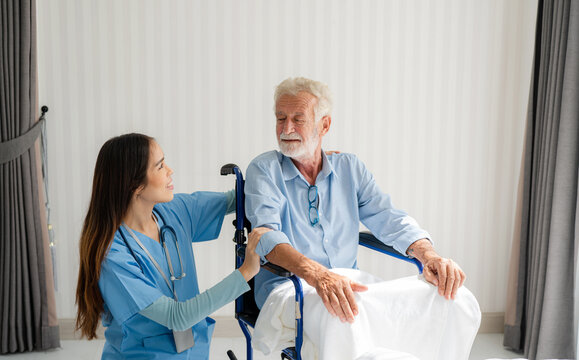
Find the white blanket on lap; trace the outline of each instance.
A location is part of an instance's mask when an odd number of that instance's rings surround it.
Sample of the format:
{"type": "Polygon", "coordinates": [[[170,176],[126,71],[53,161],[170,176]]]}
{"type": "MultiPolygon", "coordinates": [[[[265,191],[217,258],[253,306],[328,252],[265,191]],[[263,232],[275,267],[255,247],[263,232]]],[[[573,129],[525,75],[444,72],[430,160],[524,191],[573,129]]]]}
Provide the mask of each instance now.
{"type": "MultiPolygon", "coordinates": [[[[353,324],[344,323],[329,314],[313,287],[302,281],[304,292],[304,343],[301,354],[304,359],[365,359],[434,359],[467,359],[480,323],[480,311],[477,301],[468,289],[461,287],[455,300],[448,301],[437,293],[437,288],[423,280],[421,276],[413,276],[390,281],[382,281],[370,274],[358,270],[346,269],[331,270],[368,286],[368,291],[355,294],[359,312],[353,324]]],[[[267,354],[294,345],[295,329],[295,305],[293,283],[287,282],[275,288],[266,300],[256,324],[253,339],[253,347],[267,354]]]]}

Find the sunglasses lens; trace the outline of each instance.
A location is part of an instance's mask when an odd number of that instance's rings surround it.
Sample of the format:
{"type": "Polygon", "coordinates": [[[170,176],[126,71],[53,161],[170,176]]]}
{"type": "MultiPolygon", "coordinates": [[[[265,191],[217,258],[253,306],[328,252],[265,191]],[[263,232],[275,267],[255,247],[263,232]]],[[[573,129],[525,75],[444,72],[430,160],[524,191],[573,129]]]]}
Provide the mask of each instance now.
{"type": "Polygon", "coordinates": [[[311,204],[312,203],[315,201],[316,201],[317,195],[317,187],[315,186],[311,186],[308,191],[308,200],[311,204]]]}
{"type": "Polygon", "coordinates": [[[309,210],[309,219],[312,226],[317,224],[319,221],[319,214],[317,208],[316,208],[312,206],[309,210]]]}
{"type": "Polygon", "coordinates": [[[319,222],[318,201],[319,201],[318,196],[317,186],[313,185],[311,186],[310,186],[308,190],[309,212],[309,219],[312,226],[314,226],[319,222]]]}

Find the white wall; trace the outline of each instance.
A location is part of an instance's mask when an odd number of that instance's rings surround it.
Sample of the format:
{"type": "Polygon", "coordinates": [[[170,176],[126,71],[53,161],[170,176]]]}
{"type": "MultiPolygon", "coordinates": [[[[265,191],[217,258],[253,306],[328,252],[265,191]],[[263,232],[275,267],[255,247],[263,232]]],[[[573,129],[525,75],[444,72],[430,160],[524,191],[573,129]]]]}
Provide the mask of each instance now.
{"type": "MultiPolygon", "coordinates": [[[[530,79],[537,1],[518,0],[504,1],[354,1],[266,1],[208,0],[190,1],[38,0],[39,103],[49,105],[48,124],[50,195],[57,248],[58,312],[61,318],[75,317],[74,293],[78,263],[78,237],[90,194],[92,173],[98,149],[109,137],[126,132],[144,132],[157,138],[174,170],[176,191],[212,190],[225,191],[233,186],[233,179],[219,176],[220,165],[233,161],[244,168],[254,156],[276,147],[272,98],[274,86],[286,77],[301,75],[328,82],[335,99],[332,129],[325,139],[325,148],[356,153],[374,173],[382,189],[392,194],[395,205],[410,212],[433,236],[440,253],[459,262],[468,275],[467,286],[477,295],[483,312],[504,312],[515,200],[530,79]]],[[[210,287],[233,269],[232,228],[228,219],[220,240],[195,246],[201,288],[210,287]]],[[[361,267],[388,279],[414,273],[411,268],[363,251],[360,256],[361,267]]],[[[219,311],[218,315],[233,314],[231,305],[219,311]]]]}

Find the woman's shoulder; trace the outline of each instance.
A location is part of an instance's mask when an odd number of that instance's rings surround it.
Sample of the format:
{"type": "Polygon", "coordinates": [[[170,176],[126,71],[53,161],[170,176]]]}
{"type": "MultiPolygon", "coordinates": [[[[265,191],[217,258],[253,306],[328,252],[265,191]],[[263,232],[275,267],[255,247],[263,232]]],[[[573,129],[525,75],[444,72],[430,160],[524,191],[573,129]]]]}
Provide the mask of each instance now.
{"type": "Polygon", "coordinates": [[[169,223],[178,222],[180,223],[190,221],[197,222],[199,217],[205,216],[210,218],[216,208],[220,211],[225,211],[227,207],[227,197],[226,193],[221,192],[199,191],[190,194],[182,193],[176,194],[171,202],[164,203],[160,203],[155,206],[154,211],[162,217],[162,221],[169,223]]]}
{"type": "Polygon", "coordinates": [[[192,208],[205,206],[207,202],[226,201],[227,197],[225,193],[221,192],[202,191],[198,191],[189,194],[187,193],[179,193],[175,194],[173,199],[169,202],[156,204],[154,208],[156,211],[165,213],[176,212],[188,212],[192,208]]]}
{"type": "Polygon", "coordinates": [[[127,236],[131,236],[123,233],[120,227],[115,233],[109,249],[105,258],[105,260],[114,261],[119,261],[119,259],[122,259],[131,254],[127,244],[128,241],[127,236]]]}

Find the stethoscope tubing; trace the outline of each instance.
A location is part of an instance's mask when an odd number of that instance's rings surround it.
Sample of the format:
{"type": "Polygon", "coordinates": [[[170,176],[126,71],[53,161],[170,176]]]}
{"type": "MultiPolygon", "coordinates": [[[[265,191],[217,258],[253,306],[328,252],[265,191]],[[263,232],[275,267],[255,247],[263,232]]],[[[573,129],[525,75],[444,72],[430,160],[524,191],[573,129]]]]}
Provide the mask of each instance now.
{"type": "Polygon", "coordinates": [[[156,222],[159,229],[159,238],[160,242],[163,247],[169,267],[170,273],[170,278],[172,281],[179,280],[185,277],[186,273],[184,272],[181,254],[176,233],[173,227],[167,224],[159,213],[159,216],[164,225],[161,228],[156,220],[156,222]],[[179,261],[180,267],[181,275],[175,276],[170,254],[167,247],[165,237],[165,232],[170,232],[175,240],[175,245],[179,261]]]}
{"type": "MultiPolygon", "coordinates": [[[[184,269],[177,236],[174,228],[167,224],[163,216],[160,213],[153,211],[153,217],[157,225],[159,233],[159,242],[163,248],[170,272],[170,278],[171,282],[182,279],[186,276],[184,269]],[[169,253],[165,237],[166,232],[170,232],[175,241],[175,245],[179,261],[181,273],[179,276],[175,276],[170,254],[169,253]],[[157,217],[162,221],[163,225],[161,228],[158,222],[157,217]]],[[[121,236],[126,247],[128,248],[138,265],[142,268],[134,251],[128,242],[122,230],[119,229],[121,236]]],[[[165,278],[165,276],[160,267],[158,269],[165,278]]],[[[174,289],[174,283],[172,290],[175,296],[174,289]]]]}

